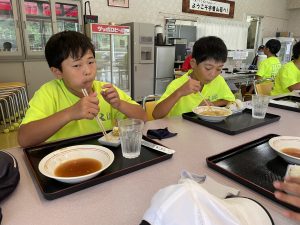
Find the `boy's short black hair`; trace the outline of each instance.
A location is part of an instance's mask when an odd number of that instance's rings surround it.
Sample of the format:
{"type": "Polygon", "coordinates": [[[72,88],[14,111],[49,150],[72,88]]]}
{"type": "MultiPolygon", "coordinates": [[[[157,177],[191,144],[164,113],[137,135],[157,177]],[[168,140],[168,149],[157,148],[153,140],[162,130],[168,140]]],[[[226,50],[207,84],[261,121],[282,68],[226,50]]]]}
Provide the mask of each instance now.
{"type": "Polygon", "coordinates": [[[300,54],[300,41],[298,41],[293,47],[293,52],[292,50],[293,54],[293,59],[298,59],[300,54]]]}
{"type": "Polygon", "coordinates": [[[260,45],[258,48],[258,50],[263,50],[265,46],[264,45],[260,45]]]}
{"type": "Polygon", "coordinates": [[[196,41],[193,47],[192,58],[194,58],[195,59],[197,64],[198,64],[206,60],[212,59],[218,62],[226,62],[227,58],[227,48],[223,40],[215,36],[208,36],[200,38],[196,41]]]}
{"type": "Polygon", "coordinates": [[[276,55],[279,51],[281,47],[281,44],[279,40],[275,39],[271,39],[266,43],[265,47],[269,49],[272,54],[276,55]]]}
{"type": "Polygon", "coordinates": [[[61,66],[62,62],[70,56],[75,59],[79,59],[89,50],[91,50],[95,58],[95,50],[94,46],[89,38],[85,35],[79,32],[73,31],[62,31],[51,36],[47,43],[45,47],[45,56],[48,63],[49,67],[53,67],[57,68],[62,71],[62,67],[61,66]]]}

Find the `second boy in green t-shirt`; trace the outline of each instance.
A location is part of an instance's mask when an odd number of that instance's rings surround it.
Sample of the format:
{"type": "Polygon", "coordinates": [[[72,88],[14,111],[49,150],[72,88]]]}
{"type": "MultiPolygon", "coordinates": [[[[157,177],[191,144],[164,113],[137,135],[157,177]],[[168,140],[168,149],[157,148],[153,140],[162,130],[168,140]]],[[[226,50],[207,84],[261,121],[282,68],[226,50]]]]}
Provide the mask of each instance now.
{"type": "Polygon", "coordinates": [[[181,77],[171,82],[167,88],[167,89],[158,102],[153,112],[153,117],[157,119],[167,116],[177,116],[187,112],[191,112],[194,107],[205,104],[202,96],[204,96],[211,105],[220,106],[224,106],[231,101],[235,101],[235,98],[223,77],[220,74],[223,67],[227,59],[227,49],[225,44],[220,38],[211,36],[201,38],[194,43],[192,57],[191,62],[190,62],[192,69],[181,77]]]}

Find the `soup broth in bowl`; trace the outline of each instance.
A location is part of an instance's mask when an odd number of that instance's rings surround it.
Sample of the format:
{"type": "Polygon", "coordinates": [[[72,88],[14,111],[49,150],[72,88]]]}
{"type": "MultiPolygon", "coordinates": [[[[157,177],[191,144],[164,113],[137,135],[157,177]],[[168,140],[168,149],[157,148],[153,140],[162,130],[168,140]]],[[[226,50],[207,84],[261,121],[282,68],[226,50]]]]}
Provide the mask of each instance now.
{"type": "Polygon", "coordinates": [[[111,150],[102,146],[94,145],[77,145],[60,149],[53,152],[47,155],[40,161],[39,166],[39,171],[44,175],[50,178],[66,183],[76,183],[84,181],[92,178],[98,175],[104,170],[110,166],[114,159],[114,155],[111,150]]]}
{"type": "Polygon", "coordinates": [[[287,161],[294,164],[300,164],[300,137],[288,136],[280,136],[272,138],[269,140],[269,144],[273,150],[277,152],[277,154],[287,161]]]}

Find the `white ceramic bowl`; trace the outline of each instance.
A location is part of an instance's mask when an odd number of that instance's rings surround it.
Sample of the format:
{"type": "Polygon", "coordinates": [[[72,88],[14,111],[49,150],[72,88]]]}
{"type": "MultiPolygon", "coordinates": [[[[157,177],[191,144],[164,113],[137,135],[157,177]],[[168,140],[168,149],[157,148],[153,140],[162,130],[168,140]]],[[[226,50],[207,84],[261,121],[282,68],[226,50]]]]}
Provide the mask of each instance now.
{"type": "Polygon", "coordinates": [[[75,145],[77,146],[72,146],[60,149],[53,152],[49,154],[42,159],[39,164],[39,171],[44,175],[50,178],[52,178],[65,183],[76,183],[84,181],[92,178],[96,176],[104,170],[111,165],[114,159],[114,155],[112,151],[102,146],[94,145],[75,145]],[[71,177],[59,177],[55,175],[55,169],[63,163],[72,160],[79,159],[82,158],[89,158],[97,160],[101,162],[102,166],[99,170],[89,174],[81,176],[71,177]]]}
{"type": "Polygon", "coordinates": [[[300,151],[300,137],[288,136],[279,136],[277,137],[272,138],[269,140],[269,144],[273,150],[275,150],[279,156],[280,156],[287,161],[294,164],[300,164],[300,158],[292,156],[281,151],[284,149],[289,148],[294,148],[299,149],[299,153],[300,151]]]}
{"type": "Polygon", "coordinates": [[[227,117],[231,115],[232,113],[232,111],[231,110],[224,107],[210,106],[211,107],[205,106],[199,106],[194,109],[193,110],[193,111],[200,119],[211,122],[219,122],[223,120],[227,117]],[[203,112],[208,111],[210,110],[215,110],[220,111],[224,113],[224,115],[215,116],[213,115],[203,115],[203,112]]]}

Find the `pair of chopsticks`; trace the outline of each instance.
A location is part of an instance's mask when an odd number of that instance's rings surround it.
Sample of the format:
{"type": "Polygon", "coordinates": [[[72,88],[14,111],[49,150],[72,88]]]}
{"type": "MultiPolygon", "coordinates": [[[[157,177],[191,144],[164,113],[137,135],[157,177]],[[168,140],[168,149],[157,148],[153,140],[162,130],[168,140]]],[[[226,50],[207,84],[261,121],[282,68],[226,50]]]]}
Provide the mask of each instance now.
{"type": "MultiPolygon", "coordinates": [[[[98,124],[103,133],[104,137],[105,137],[106,141],[109,141],[109,136],[107,134],[103,124],[102,123],[99,117],[97,116],[95,117],[98,124]]],[[[82,92],[85,97],[88,96],[88,93],[86,89],[81,89],[82,92]]]]}
{"type": "Polygon", "coordinates": [[[205,98],[201,93],[199,90],[200,97],[201,96],[202,97],[205,103],[208,107],[208,108],[211,112],[212,110],[211,106],[205,98]]]}

